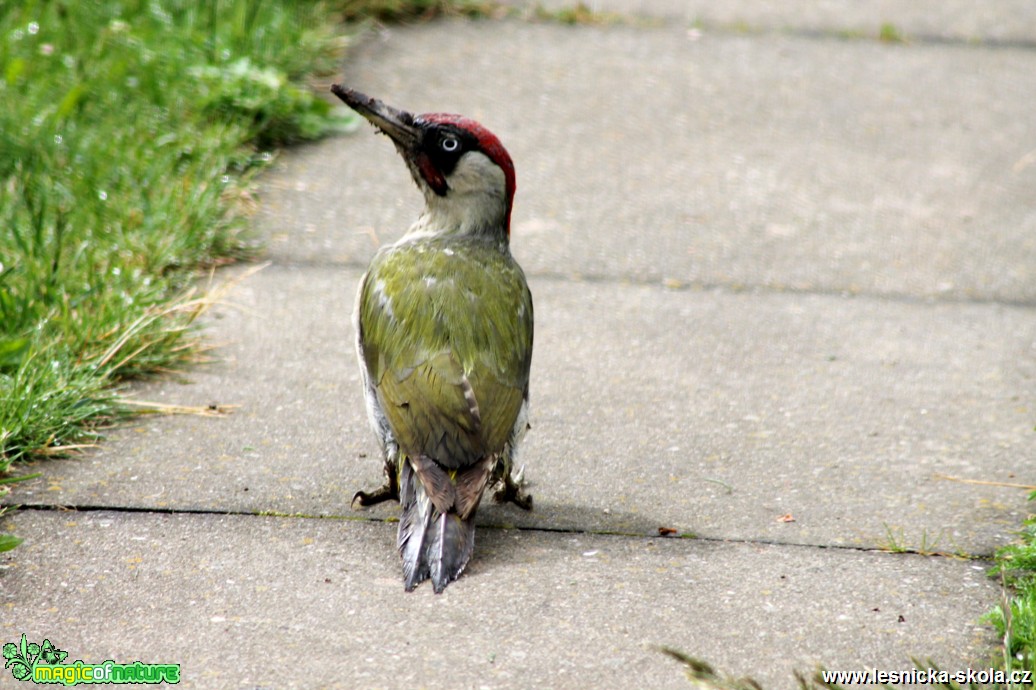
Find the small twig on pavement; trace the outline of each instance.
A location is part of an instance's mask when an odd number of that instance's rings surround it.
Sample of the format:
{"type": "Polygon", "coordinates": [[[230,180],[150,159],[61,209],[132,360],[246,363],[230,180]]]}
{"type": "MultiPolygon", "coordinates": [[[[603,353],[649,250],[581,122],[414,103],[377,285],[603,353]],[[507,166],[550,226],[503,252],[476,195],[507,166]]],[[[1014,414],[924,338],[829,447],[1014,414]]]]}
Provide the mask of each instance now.
{"type": "Polygon", "coordinates": [[[120,399],[118,403],[132,407],[142,408],[138,413],[143,414],[195,415],[206,416],[219,416],[231,413],[236,408],[241,405],[225,405],[213,404],[201,406],[191,406],[125,399],[120,399]]]}
{"type": "Polygon", "coordinates": [[[1036,486],[1016,483],[992,481],[967,479],[947,475],[937,474],[932,475],[937,479],[963,483],[988,486],[996,486],[1023,489],[1032,491],[1036,491],[1036,486]]]}

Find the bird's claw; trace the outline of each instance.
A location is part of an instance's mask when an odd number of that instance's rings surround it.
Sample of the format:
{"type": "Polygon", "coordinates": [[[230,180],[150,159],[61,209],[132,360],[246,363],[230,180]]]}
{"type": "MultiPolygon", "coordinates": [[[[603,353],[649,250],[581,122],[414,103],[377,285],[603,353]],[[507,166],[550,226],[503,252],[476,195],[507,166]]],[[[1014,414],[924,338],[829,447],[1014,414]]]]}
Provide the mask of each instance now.
{"type": "Polygon", "coordinates": [[[395,479],[394,475],[389,475],[389,480],[385,485],[370,493],[362,491],[357,491],[354,495],[351,502],[351,507],[355,510],[357,502],[361,507],[368,507],[376,505],[389,500],[399,500],[399,490],[398,483],[395,479]]]}
{"type": "Polygon", "coordinates": [[[533,506],[533,496],[524,492],[524,466],[521,466],[513,478],[510,474],[506,474],[503,478],[504,486],[494,494],[494,500],[499,503],[511,503],[525,510],[532,510],[533,506]]]}

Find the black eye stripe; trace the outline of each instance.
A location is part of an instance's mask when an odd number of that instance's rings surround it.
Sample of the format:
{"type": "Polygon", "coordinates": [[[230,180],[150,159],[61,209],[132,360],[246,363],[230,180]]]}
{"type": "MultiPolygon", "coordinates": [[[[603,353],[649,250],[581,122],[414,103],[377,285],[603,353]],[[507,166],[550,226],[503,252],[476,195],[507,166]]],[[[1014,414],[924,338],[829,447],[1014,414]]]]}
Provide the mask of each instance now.
{"type": "Polygon", "coordinates": [[[425,142],[425,149],[438,151],[447,154],[456,154],[479,149],[478,141],[468,132],[450,125],[432,125],[426,129],[425,142]]]}
{"type": "Polygon", "coordinates": [[[466,152],[480,150],[479,141],[467,131],[450,125],[431,124],[425,126],[422,149],[437,170],[446,178],[450,175],[466,152]]]}

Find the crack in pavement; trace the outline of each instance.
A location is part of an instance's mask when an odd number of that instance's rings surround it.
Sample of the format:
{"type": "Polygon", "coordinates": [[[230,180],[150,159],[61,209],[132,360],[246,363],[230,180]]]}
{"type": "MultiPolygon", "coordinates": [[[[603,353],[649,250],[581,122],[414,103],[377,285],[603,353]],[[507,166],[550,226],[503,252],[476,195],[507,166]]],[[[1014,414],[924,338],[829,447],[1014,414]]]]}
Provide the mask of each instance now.
{"type": "MultiPolygon", "coordinates": [[[[715,543],[767,546],[882,554],[916,556],[992,564],[994,554],[972,554],[910,548],[905,547],[892,549],[873,546],[858,546],[839,544],[810,544],[768,539],[707,536],[688,532],[673,534],[648,534],[604,528],[583,528],[489,524],[478,524],[479,529],[486,529],[553,534],[608,536],[643,539],[682,540],[715,543]]],[[[130,514],[265,517],[318,520],[334,520],[364,523],[397,523],[399,519],[368,516],[322,515],[276,511],[257,511],[205,508],[173,508],[134,506],[115,506],[95,504],[72,505],[52,504],[28,504],[16,505],[0,504],[0,507],[25,512],[105,512],[130,514]]]]}
{"type": "MultiPolygon", "coordinates": [[[[902,292],[875,292],[833,287],[802,287],[783,285],[712,282],[672,278],[655,278],[626,275],[587,274],[541,271],[526,273],[527,278],[554,282],[602,285],[627,285],[633,287],[655,287],[674,292],[702,292],[723,291],[731,294],[792,295],[849,298],[905,304],[982,306],[997,306],[1022,309],[1036,309],[1036,299],[1025,298],[965,296],[952,294],[942,295],[919,295],[902,292]]],[[[303,269],[309,268],[366,271],[369,263],[357,261],[290,260],[279,260],[275,257],[265,257],[270,268],[303,269]]],[[[229,268],[252,265],[244,263],[229,268]]]]}

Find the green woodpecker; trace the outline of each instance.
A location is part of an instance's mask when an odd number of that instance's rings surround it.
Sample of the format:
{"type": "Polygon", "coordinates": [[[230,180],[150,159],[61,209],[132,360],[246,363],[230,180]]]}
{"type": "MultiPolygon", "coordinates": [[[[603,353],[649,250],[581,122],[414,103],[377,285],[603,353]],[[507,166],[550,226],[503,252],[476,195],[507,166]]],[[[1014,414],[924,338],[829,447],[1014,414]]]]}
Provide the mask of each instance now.
{"type": "Polygon", "coordinates": [[[475,515],[486,488],[503,484],[494,497],[530,509],[531,497],[522,492],[522,470],[512,477],[518,446],[527,430],[529,378],[533,340],[533,301],[522,270],[509,251],[509,227],[515,184],[514,164],[497,137],[472,119],[450,114],[413,115],[336,84],[331,91],[391,139],[425,198],[425,212],[400,240],[377,251],[360,283],[354,316],[359,360],[369,419],[382,449],[388,483],[373,493],[358,492],[353,500],[365,506],[396,498],[402,506],[397,538],[407,592],[429,577],[437,594],[460,575],[473,553],[475,515]]]}

